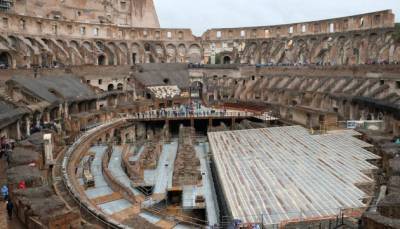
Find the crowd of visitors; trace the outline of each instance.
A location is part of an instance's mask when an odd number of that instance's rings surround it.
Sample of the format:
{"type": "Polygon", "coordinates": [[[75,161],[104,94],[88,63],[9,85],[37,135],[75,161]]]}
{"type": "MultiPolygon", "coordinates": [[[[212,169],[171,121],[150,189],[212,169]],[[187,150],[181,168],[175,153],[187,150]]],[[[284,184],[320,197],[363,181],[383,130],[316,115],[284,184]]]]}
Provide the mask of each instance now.
{"type": "MultiPolygon", "coordinates": [[[[10,158],[15,145],[15,141],[2,136],[0,139],[0,159],[3,159],[3,155],[4,156],[8,166],[10,163],[10,158]]],[[[1,190],[2,200],[5,201],[5,207],[7,211],[8,217],[11,221],[13,212],[14,205],[12,201],[9,196],[9,189],[8,187],[5,183],[1,188],[1,190]]],[[[18,189],[26,189],[26,186],[25,181],[20,181],[18,187],[18,189]]]]}
{"type": "MultiPolygon", "coordinates": [[[[144,112],[134,113],[133,116],[138,119],[146,119],[172,117],[170,118],[183,117],[193,117],[191,116],[198,117],[217,116],[221,116],[234,115],[229,113],[228,113],[226,109],[212,109],[205,107],[200,103],[196,102],[192,102],[191,104],[183,104],[179,106],[174,106],[170,108],[162,108],[155,110],[148,111],[144,112]]],[[[240,112],[236,112],[238,117],[242,114],[240,112]]]]}

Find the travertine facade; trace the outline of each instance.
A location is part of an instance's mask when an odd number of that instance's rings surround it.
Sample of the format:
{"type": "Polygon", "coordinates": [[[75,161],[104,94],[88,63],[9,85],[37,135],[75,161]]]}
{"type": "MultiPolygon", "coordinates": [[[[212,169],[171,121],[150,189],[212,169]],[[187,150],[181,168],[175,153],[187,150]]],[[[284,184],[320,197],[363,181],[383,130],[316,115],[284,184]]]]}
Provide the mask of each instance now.
{"type": "Polygon", "coordinates": [[[50,6],[40,10],[31,10],[37,14],[22,11],[25,9],[34,9],[39,3],[35,0],[33,6],[27,8],[26,4],[16,3],[10,10],[1,13],[0,32],[0,63],[3,68],[20,68],[86,65],[130,65],[136,63],[175,63],[274,64],[308,64],[331,65],[348,65],[400,61],[400,45],[393,37],[394,29],[394,16],[390,10],[344,18],[304,23],[277,26],[228,29],[212,29],[205,32],[202,37],[194,37],[190,29],[174,29],[158,28],[158,22],[152,1],[125,1],[128,8],[134,7],[126,13],[132,19],[125,23],[120,23],[118,18],[126,15],[113,6],[111,15],[121,15],[107,22],[99,21],[104,10],[100,11],[102,4],[88,3],[75,4],[68,1],[53,7],[50,6]],[[93,13],[81,14],[82,19],[73,14],[79,7],[93,9],[87,11],[93,13]],[[61,17],[48,16],[56,8],[66,15],[61,17]],[[46,11],[46,17],[37,13],[46,11]],[[69,7],[71,5],[77,6],[77,8],[69,7]]]}
{"type": "Polygon", "coordinates": [[[153,1],[151,0],[93,0],[31,0],[29,1],[14,1],[14,5],[9,11],[13,13],[33,17],[68,21],[72,21],[99,24],[114,24],[124,26],[140,27],[159,28],[159,23],[153,1]]]}

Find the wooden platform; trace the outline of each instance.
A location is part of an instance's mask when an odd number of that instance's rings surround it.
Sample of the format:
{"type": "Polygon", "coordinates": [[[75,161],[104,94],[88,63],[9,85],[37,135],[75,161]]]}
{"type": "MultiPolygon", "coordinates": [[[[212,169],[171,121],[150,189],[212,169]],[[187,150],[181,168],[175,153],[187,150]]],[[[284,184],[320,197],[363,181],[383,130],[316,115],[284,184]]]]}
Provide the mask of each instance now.
{"type": "Polygon", "coordinates": [[[91,200],[95,205],[99,205],[105,203],[111,202],[119,199],[122,199],[122,195],[120,193],[116,192],[113,193],[109,195],[103,196],[98,197],[94,199],[91,199],[91,200]]]}

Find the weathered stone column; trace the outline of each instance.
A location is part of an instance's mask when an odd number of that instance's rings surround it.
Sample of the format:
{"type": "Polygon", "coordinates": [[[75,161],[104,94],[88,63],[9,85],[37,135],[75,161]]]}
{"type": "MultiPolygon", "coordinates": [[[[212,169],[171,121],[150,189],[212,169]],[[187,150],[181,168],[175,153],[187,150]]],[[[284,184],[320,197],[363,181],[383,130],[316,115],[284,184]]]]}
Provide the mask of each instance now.
{"type": "Polygon", "coordinates": [[[47,110],[44,114],[44,121],[46,122],[50,122],[50,112],[48,111],[47,110]]]}
{"type": "Polygon", "coordinates": [[[59,108],[57,113],[57,117],[59,120],[62,116],[63,108],[63,104],[59,104],[59,108]]]}
{"type": "Polygon", "coordinates": [[[69,118],[69,115],[68,102],[65,102],[64,107],[64,118],[67,119],[69,118]]]}
{"type": "Polygon", "coordinates": [[[26,135],[29,136],[30,136],[30,121],[29,116],[25,118],[27,119],[25,120],[26,122],[26,135]]]}
{"type": "Polygon", "coordinates": [[[17,138],[17,140],[21,140],[21,135],[20,124],[20,120],[18,120],[16,124],[17,138]]]}

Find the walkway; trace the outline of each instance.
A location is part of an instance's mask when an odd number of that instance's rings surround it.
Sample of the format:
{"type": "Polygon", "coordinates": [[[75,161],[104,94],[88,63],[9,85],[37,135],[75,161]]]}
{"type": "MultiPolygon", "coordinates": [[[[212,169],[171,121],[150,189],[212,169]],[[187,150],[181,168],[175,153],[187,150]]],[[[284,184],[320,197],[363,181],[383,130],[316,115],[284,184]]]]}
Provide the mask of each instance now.
{"type": "Polygon", "coordinates": [[[211,225],[218,224],[218,214],[219,216],[218,208],[218,204],[216,200],[216,195],[212,178],[211,170],[207,161],[207,154],[209,151],[209,143],[200,143],[197,145],[195,145],[196,155],[200,159],[201,169],[201,173],[203,174],[203,178],[202,182],[204,186],[200,187],[203,194],[206,202],[207,218],[208,224],[211,225]]]}
{"type": "Polygon", "coordinates": [[[256,115],[251,112],[238,111],[234,110],[226,110],[206,108],[200,109],[190,113],[176,109],[168,108],[162,111],[158,110],[153,110],[141,113],[136,113],[127,117],[128,119],[139,120],[154,120],[175,119],[204,118],[204,119],[211,118],[221,118],[244,117],[252,117],[256,115]]]}
{"type": "Polygon", "coordinates": [[[122,167],[122,149],[124,149],[120,146],[115,146],[114,145],[112,154],[109,163],[108,167],[110,171],[112,176],[122,184],[125,188],[130,190],[135,196],[142,196],[143,194],[131,186],[131,181],[130,179],[125,172],[122,167]]]}
{"type": "Polygon", "coordinates": [[[91,166],[91,171],[95,181],[95,187],[86,190],[85,193],[92,202],[100,209],[106,214],[114,218],[119,220],[123,220],[134,214],[138,214],[138,211],[128,200],[124,199],[121,194],[113,191],[106,181],[103,175],[102,168],[102,159],[107,150],[107,146],[95,146],[89,150],[95,154],[95,157],[91,166]],[[126,213],[129,212],[129,214],[126,213]]]}
{"type": "Polygon", "coordinates": [[[175,141],[169,144],[164,144],[163,148],[162,153],[159,160],[156,174],[157,174],[154,190],[154,194],[165,194],[167,190],[167,189],[172,187],[172,180],[174,168],[174,163],[176,158],[178,147],[178,142],[175,141]]]}

